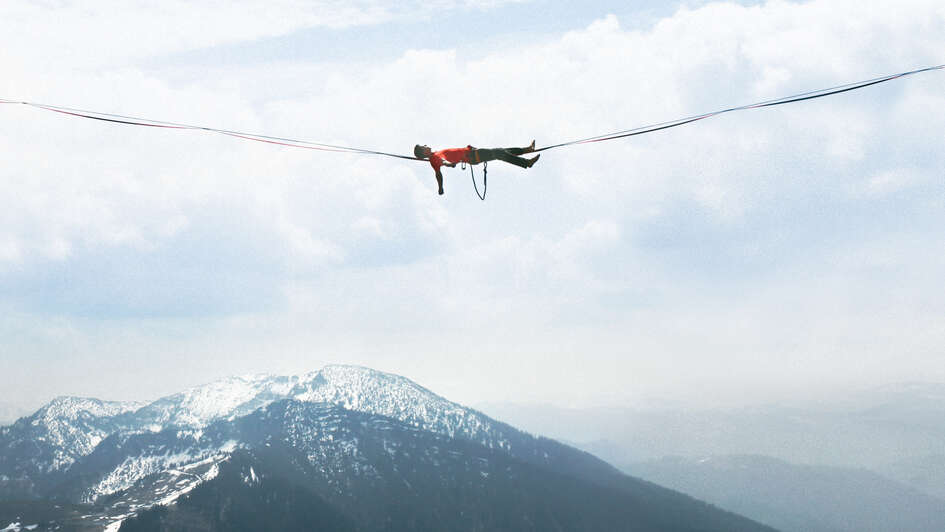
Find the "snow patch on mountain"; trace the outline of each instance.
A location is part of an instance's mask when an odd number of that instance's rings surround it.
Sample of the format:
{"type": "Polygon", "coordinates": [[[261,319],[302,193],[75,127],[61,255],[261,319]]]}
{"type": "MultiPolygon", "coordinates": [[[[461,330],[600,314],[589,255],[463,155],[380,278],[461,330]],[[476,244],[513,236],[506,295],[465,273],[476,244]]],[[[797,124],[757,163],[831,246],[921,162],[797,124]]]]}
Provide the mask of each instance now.
{"type": "Polygon", "coordinates": [[[347,409],[390,417],[419,428],[453,437],[462,436],[490,447],[508,447],[508,441],[502,438],[496,438],[496,429],[486,416],[445,399],[403,377],[357,366],[332,365],[302,377],[298,385],[292,391],[292,398],[299,401],[321,403],[331,403],[347,409]]]}
{"type": "Polygon", "coordinates": [[[190,476],[179,480],[175,486],[175,490],[170,490],[167,494],[157,501],[157,505],[168,505],[173,503],[180,497],[188,493],[204,482],[214,479],[219,473],[219,464],[228,457],[225,455],[218,455],[189,465],[184,469],[192,470],[210,463],[210,468],[206,473],[199,475],[188,473],[190,476]]]}
{"type": "Polygon", "coordinates": [[[37,529],[39,525],[35,524],[23,526],[20,522],[13,522],[6,527],[0,530],[0,532],[20,532],[24,530],[31,531],[37,529]]]}
{"type": "Polygon", "coordinates": [[[195,457],[187,453],[177,453],[160,455],[143,456],[128,458],[117,467],[106,475],[95,485],[91,487],[82,501],[88,503],[94,503],[96,498],[129,488],[137,481],[147,476],[163,471],[176,468],[196,461],[195,457]]]}
{"type": "Polygon", "coordinates": [[[256,473],[254,467],[250,466],[248,474],[243,474],[242,479],[243,483],[249,485],[254,485],[259,483],[259,478],[256,473]]]}
{"type": "Polygon", "coordinates": [[[107,521],[109,528],[105,530],[117,530],[123,520],[135,515],[141,511],[156,505],[170,505],[203,483],[213,479],[219,474],[219,464],[228,459],[230,455],[226,453],[216,453],[197,461],[177,467],[159,471],[140,479],[127,489],[116,492],[109,499],[102,512],[93,517],[104,525],[107,521]]]}
{"type": "Polygon", "coordinates": [[[157,400],[138,412],[138,416],[152,424],[161,426],[172,425],[195,428],[201,428],[218,419],[231,419],[247,414],[276,400],[285,398],[297,381],[297,377],[289,377],[265,375],[253,375],[228,378],[201,386],[157,400]]]}
{"type": "Polygon", "coordinates": [[[117,429],[113,421],[116,417],[137,410],[144,403],[105,401],[89,398],[61,396],[53,400],[28,418],[23,418],[12,426],[3,428],[2,435],[6,436],[12,433],[17,426],[25,429],[25,439],[52,448],[52,456],[38,467],[46,472],[62,470],[73,464],[78,457],[88,455],[105,438],[117,429]]]}
{"type": "Polygon", "coordinates": [[[174,479],[173,484],[177,489],[163,489],[168,492],[162,499],[171,502],[184,493],[189,491],[204,481],[214,478],[217,472],[216,464],[227,457],[238,447],[238,443],[231,440],[216,448],[192,448],[175,452],[166,451],[160,454],[148,454],[127,458],[88,490],[83,498],[84,503],[94,503],[98,498],[129,489],[140,481],[150,476],[165,473],[174,479]],[[195,474],[193,470],[210,465],[209,473],[195,474]]]}
{"type": "Polygon", "coordinates": [[[98,399],[66,396],[59,396],[38,411],[33,417],[32,423],[34,426],[42,423],[48,427],[64,421],[74,421],[84,417],[111,417],[140,408],[145,403],[137,402],[103,401],[98,399]]]}

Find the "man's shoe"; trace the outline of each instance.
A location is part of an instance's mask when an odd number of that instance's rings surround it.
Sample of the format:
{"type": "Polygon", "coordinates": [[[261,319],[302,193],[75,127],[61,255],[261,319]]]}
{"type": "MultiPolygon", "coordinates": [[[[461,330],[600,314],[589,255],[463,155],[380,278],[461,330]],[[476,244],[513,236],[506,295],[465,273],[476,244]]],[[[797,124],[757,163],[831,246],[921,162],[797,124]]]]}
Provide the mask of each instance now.
{"type": "Polygon", "coordinates": [[[540,153],[539,155],[537,155],[533,158],[528,160],[528,162],[526,168],[531,168],[539,158],[540,157],[540,153]]]}
{"type": "Polygon", "coordinates": [[[443,195],[444,194],[444,190],[442,187],[438,189],[438,193],[439,195],[443,195]]]}
{"type": "Polygon", "coordinates": [[[529,153],[534,152],[535,148],[535,140],[533,140],[530,145],[525,148],[524,153],[529,153]]]}

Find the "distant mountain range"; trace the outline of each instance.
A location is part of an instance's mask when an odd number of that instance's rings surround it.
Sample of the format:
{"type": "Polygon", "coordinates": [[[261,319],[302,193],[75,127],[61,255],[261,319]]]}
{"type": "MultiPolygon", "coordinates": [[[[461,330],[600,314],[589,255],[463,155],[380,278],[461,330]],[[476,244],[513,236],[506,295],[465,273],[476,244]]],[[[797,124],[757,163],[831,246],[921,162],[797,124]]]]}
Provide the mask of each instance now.
{"type": "Polygon", "coordinates": [[[887,477],[911,486],[924,492],[945,500],[945,454],[933,454],[920,456],[906,457],[896,462],[877,468],[878,472],[887,477]]]}
{"type": "Polygon", "coordinates": [[[545,405],[491,404],[480,407],[495,417],[534,432],[563,440],[614,463],[626,473],[664,485],[786,531],[884,531],[939,532],[945,528],[945,385],[930,383],[910,383],[886,386],[815,403],[707,410],[668,408],[639,410],[615,408],[564,409],[545,405]]]}
{"type": "Polygon", "coordinates": [[[740,455],[765,455],[792,463],[869,469],[881,473],[899,470],[895,479],[907,482],[910,475],[918,480],[917,489],[934,480],[921,478],[909,463],[920,463],[935,470],[945,471],[945,451],[945,384],[927,383],[903,383],[854,393],[833,400],[787,405],[769,405],[732,409],[664,408],[633,409],[625,408],[598,408],[570,409],[544,405],[488,404],[479,406],[485,413],[531,432],[574,443],[611,463],[620,466],[672,456],[699,458],[707,456],[740,455]]]}
{"type": "Polygon", "coordinates": [[[111,402],[85,398],[59,397],[32,415],[0,429],[0,527],[9,522],[8,529],[57,530],[548,530],[759,531],[772,529],[678,493],[626,475],[589,454],[546,438],[535,437],[447,400],[402,377],[353,366],[330,366],[302,376],[262,376],[227,379],[145,404],[111,402]]]}
{"type": "Polygon", "coordinates": [[[864,469],[793,465],[783,461],[761,456],[716,456],[696,459],[676,457],[629,465],[626,469],[632,474],[691,495],[770,525],[785,532],[936,532],[945,530],[945,500],[933,497],[864,469]]]}

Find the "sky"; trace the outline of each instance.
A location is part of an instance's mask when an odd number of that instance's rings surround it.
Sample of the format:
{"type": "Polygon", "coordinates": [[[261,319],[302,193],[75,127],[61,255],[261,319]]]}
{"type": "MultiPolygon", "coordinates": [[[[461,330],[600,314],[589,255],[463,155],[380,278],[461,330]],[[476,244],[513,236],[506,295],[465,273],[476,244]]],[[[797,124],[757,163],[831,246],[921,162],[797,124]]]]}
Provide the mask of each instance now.
{"type": "MultiPolygon", "coordinates": [[[[631,405],[660,400],[737,404],[903,381],[945,381],[945,229],[945,71],[935,71],[828,98],[728,115],[649,135],[547,151],[529,171],[496,162],[490,165],[488,199],[477,200],[468,173],[446,168],[446,195],[439,196],[430,166],[412,161],[279,147],[200,132],[136,128],[74,118],[19,105],[0,105],[0,385],[5,403],[34,408],[61,394],[144,401],[237,373],[301,374],[331,363],[358,364],[403,375],[458,402],[542,402],[564,406],[631,405]]],[[[437,0],[432,2],[59,0],[52,2],[16,0],[0,3],[0,97],[404,153],[420,142],[438,148],[556,143],[945,62],[945,6],[939,1],[676,2],[632,1],[587,3],[492,0],[437,0]]]]}

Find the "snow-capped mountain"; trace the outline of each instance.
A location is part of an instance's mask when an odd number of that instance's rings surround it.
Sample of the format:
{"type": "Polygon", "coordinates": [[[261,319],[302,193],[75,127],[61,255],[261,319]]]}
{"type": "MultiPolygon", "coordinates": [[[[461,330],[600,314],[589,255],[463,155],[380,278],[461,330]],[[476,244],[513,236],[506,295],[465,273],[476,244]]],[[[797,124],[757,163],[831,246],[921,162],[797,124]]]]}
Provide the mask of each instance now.
{"type": "MultiPolygon", "coordinates": [[[[387,416],[420,428],[452,437],[466,437],[487,446],[503,448],[510,446],[507,430],[482,414],[449,401],[402,377],[355,366],[329,366],[301,376],[279,376],[263,375],[228,378],[159,399],[149,404],[108,402],[92,399],[62,397],[53,401],[34,414],[0,430],[0,447],[3,457],[30,458],[30,471],[55,472],[72,465],[78,457],[87,455],[110,434],[125,435],[159,431],[172,427],[199,435],[201,429],[214,421],[238,418],[278,400],[289,399],[306,402],[335,404],[347,409],[387,416]]],[[[15,478],[16,469],[8,471],[0,458],[0,474],[15,478]]]]}
{"type": "Polygon", "coordinates": [[[159,399],[135,412],[128,422],[139,427],[150,427],[152,431],[168,426],[175,426],[194,429],[199,429],[216,420],[238,417],[249,413],[274,401],[291,397],[290,393],[300,377],[256,375],[254,376],[232,377],[187,390],[183,392],[159,399]]]}
{"type": "Polygon", "coordinates": [[[58,397],[29,417],[21,418],[12,425],[0,428],[0,497],[11,497],[17,495],[33,495],[43,490],[43,480],[54,481],[55,475],[73,465],[78,459],[91,453],[98,444],[111,434],[121,429],[121,425],[116,419],[122,415],[140,408],[142,404],[102,401],[95,399],[68,397],[58,397]]]}
{"type": "MultiPolygon", "coordinates": [[[[216,477],[233,468],[234,457],[249,468],[241,474],[250,485],[261,475],[287,480],[317,499],[364,530],[383,529],[391,500],[380,506],[364,506],[364,501],[400,497],[412,490],[420,494],[410,512],[420,512],[439,489],[451,486],[466,495],[446,498],[440,516],[473,503],[491,504],[497,488],[524,498],[536,513],[546,504],[530,490],[560,483],[560,476],[607,491],[607,497],[646,498],[680,506],[653,529],[671,528],[686,518],[719,524],[718,530],[760,530],[756,524],[715,510],[687,498],[625,476],[597,458],[550,440],[537,438],[439,396],[405,378],[356,366],[330,366],[302,376],[258,376],[229,378],[144,404],[107,402],[91,399],[61,398],[0,431],[0,521],[5,500],[27,499],[50,501],[48,523],[116,530],[120,523],[144,512],[142,519],[156,515],[147,508],[197,499],[223,482],[227,490],[237,489],[216,477]],[[529,479],[528,489],[508,479],[508,475],[529,479]],[[80,504],[69,518],[60,503],[80,504]]],[[[612,517],[601,518],[596,528],[603,530],[613,527],[612,517]]],[[[447,525],[429,515],[429,529],[447,525]]],[[[477,518],[473,527],[489,526],[490,520],[477,518]]],[[[556,491],[545,495],[554,499],[562,495],[556,491]]]]}
{"type": "Polygon", "coordinates": [[[240,417],[277,400],[290,399],[305,402],[336,404],[346,409],[387,416],[432,431],[452,437],[459,435],[478,440],[485,445],[507,445],[497,439],[493,424],[486,416],[447,400],[402,377],[356,366],[333,365],[304,375],[287,377],[266,375],[229,378],[160,399],[135,412],[129,424],[139,428],[173,426],[199,429],[216,420],[240,417]]]}
{"type": "Polygon", "coordinates": [[[122,414],[133,411],[141,407],[141,403],[100,401],[96,399],[73,397],[58,397],[31,416],[29,426],[37,430],[31,431],[33,443],[47,443],[53,451],[52,461],[46,465],[46,471],[59,470],[72,464],[76,458],[90,453],[100,441],[120,426],[114,419],[122,414]]]}

